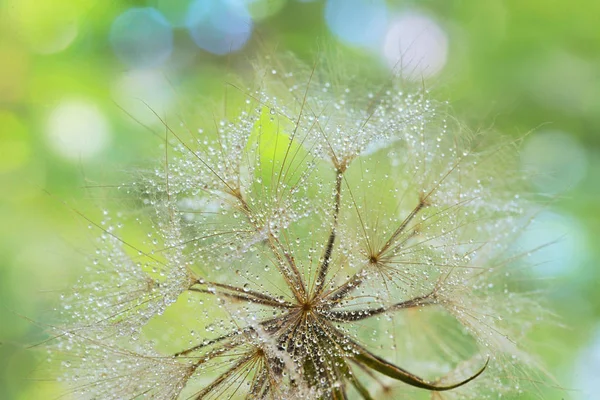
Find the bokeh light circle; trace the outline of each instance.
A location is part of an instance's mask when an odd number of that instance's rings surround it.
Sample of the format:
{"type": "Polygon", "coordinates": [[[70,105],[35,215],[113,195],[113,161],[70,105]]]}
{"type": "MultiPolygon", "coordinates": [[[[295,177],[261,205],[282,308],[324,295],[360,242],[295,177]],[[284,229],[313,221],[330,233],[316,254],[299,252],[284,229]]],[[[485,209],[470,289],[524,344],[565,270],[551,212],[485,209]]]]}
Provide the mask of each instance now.
{"type": "Polygon", "coordinates": [[[528,139],[521,154],[521,166],[536,187],[543,192],[551,194],[561,193],[573,188],[585,177],[587,170],[587,158],[586,151],[573,136],[560,131],[550,130],[537,132],[528,139]]]}
{"type": "Polygon", "coordinates": [[[190,6],[186,20],[186,25],[192,39],[197,46],[213,54],[222,55],[240,50],[246,43],[252,34],[253,24],[251,16],[243,0],[196,0],[190,6]]]}
{"type": "Polygon", "coordinates": [[[430,77],[440,72],[446,63],[448,51],[448,39],[446,34],[434,20],[428,16],[414,13],[407,13],[398,17],[392,21],[386,34],[383,46],[383,55],[391,69],[398,72],[403,77],[410,80],[417,80],[430,77]]]}
{"type": "Polygon", "coordinates": [[[170,110],[174,101],[173,96],[173,90],[164,74],[155,70],[132,70],[122,74],[115,79],[112,84],[111,90],[114,101],[136,120],[129,120],[136,125],[140,123],[147,125],[161,124],[155,113],[162,115],[170,110]]]}
{"type": "Polygon", "coordinates": [[[576,273],[589,255],[587,234],[579,222],[573,217],[553,211],[541,211],[531,222],[521,235],[518,241],[520,250],[529,251],[528,260],[533,266],[533,271],[540,276],[551,277],[563,276],[576,273]]]}
{"type": "Polygon", "coordinates": [[[86,1],[58,0],[4,0],[0,5],[0,31],[4,28],[8,28],[2,32],[1,38],[10,38],[11,31],[18,34],[19,42],[34,52],[45,55],[58,53],[66,49],[73,44],[79,33],[79,28],[88,6],[86,1]]]}
{"type": "Polygon", "coordinates": [[[107,119],[98,107],[94,104],[84,100],[70,99],[62,102],[53,109],[47,120],[46,133],[49,146],[55,153],[65,159],[75,162],[91,158],[104,149],[108,143],[110,138],[109,125],[107,119]]]}
{"type": "Polygon", "coordinates": [[[583,400],[587,399],[592,400],[600,390],[600,380],[598,380],[598,371],[600,371],[600,324],[597,324],[588,344],[581,350],[572,372],[574,382],[579,394],[578,398],[583,400]]]}
{"type": "Polygon", "coordinates": [[[36,49],[40,54],[52,54],[60,52],[68,48],[75,40],[79,32],[77,24],[73,22],[55,28],[53,34],[47,37],[43,44],[39,43],[36,49]]]}
{"type": "Polygon", "coordinates": [[[371,48],[378,48],[385,34],[385,30],[387,23],[387,9],[385,1],[381,0],[327,0],[324,13],[326,24],[331,31],[338,39],[347,44],[358,47],[371,48]]]}
{"type": "Polygon", "coordinates": [[[254,21],[260,21],[270,17],[278,13],[286,4],[287,0],[243,0],[247,6],[248,11],[254,21]]]}
{"type": "Polygon", "coordinates": [[[132,8],[117,17],[111,26],[110,35],[110,42],[115,53],[125,64],[137,68],[146,68],[159,66],[169,59],[173,48],[173,31],[167,19],[155,8],[148,7],[144,8],[132,8]]]}

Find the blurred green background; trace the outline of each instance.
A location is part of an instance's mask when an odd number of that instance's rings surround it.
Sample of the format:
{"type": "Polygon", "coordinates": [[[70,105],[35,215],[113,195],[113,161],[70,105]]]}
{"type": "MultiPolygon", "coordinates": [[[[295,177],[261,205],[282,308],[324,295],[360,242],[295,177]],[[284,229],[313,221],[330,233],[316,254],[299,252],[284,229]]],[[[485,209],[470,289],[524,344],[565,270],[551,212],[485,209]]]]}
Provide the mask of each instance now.
{"type": "Polygon", "coordinates": [[[598,399],[600,391],[600,213],[600,4],[597,0],[561,1],[553,0],[417,1],[349,0],[148,0],[114,1],[80,0],[2,0],[0,8],[0,399],[57,398],[63,391],[59,384],[38,379],[39,354],[25,347],[43,338],[44,323],[52,323],[54,302],[82,270],[89,242],[86,222],[72,212],[70,206],[94,218],[104,198],[116,197],[106,186],[125,180],[128,169],[151,163],[158,150],[156,138],[143,126],[159,130],[160,125],[144,102],[162,115],[177,109],[182,98],[209,97],[218,91],[228,69],[243,66],[266,49],[290,50],[305,58],[319,52],[321,43],[334,43],[345,48],[349,63],[360,56],[383,68],[400,65],[405,79],[422,79],[449,100],[458,117],[473,129],[492,129],[520,139],[525,136],[520,168],[533,176],[531,188],[546,195],[551,204],[522,239],[533,248],[556,239],[556,243],[532,255],[540,279],[549,282],[548,298],[561,323],[554,329],[543,329],[535,334],[548,368],[564,389],[542,388],[542,398],[598,399]]]}

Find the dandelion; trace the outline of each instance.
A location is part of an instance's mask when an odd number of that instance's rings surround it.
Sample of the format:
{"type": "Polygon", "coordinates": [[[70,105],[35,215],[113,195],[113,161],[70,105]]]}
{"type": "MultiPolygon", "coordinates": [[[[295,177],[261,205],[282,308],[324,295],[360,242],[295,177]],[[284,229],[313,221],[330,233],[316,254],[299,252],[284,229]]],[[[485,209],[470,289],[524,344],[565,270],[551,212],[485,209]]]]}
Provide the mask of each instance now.
{"type": "Polygon", "coordinates": [[[534,315],[543,316],[527,285],[513,284],[524,276],[513,243],[531,216],[532,209],[519,190],[521,180],[510,171],[514,145],[495,144],[485,134],[469,135],[425,90],[403,87],[394,80],[357,86],[355,74],[337,71],[328,64],[305,69],[294,62],[292,71],[275,60],[267,59],[258,70],[256,87],[229,86],[226,112],[213,111],[211,116],[173,126],[157,114],[165,129],[165,157],[154,170],[147,171],[129,192],[142,206],[139,226],[150,226],[149,239],[138,245],[126,237],[118,217],[104,216],[96,257],[79,285],[64,301],[62,312],[71,321],[55,331],[57,338],[49,353],[62,361],[62,378],[80,398],[306,399],[389,398],[493,398],[523,388],[521,380],[536,368],[536,359],[525,351],[523,345],[534,315]]]}

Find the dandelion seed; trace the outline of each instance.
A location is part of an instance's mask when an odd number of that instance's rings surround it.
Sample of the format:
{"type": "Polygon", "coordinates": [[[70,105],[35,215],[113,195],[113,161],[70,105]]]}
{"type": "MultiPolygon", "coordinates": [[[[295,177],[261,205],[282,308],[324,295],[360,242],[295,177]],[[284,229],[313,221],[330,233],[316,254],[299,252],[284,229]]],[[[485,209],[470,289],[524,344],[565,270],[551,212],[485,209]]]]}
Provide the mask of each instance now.
{"type": "Polygon", "coordinates": [[[167,131],[165,159],[136,185],[152,235],[139,249],[125,240],[118,229],[101,227],[102,235],[96,262],[62,310],[73,322],[60,329],[53,353],[80,366],[65,366],[63,378],[81,398],[223,399],[227,398],[314,399],[379,398],[430,390],[435,398],[491,398],[515,388],[509,376],[526,375],[537,363],[519,344],[526,336],[528,314],[541,310],[525,291],[512,290],[504,274],[520,274],[507,250],[531,212],[525,195],[515,196],[518,181],[504,172],[510,161],[510,146],[487,145],[485,136],[469,138],[423,90],[411,91],[392,82],[362,89],[353,84],[353,76],[328,72],[320,66],[307,70],[295,64],[293,73],[272,61],[260,72],[261,86],[245,89],[235,86],[240,106],[236,117],[212,115],[199,127],[184,123],[171,125],[159,117],[167,131]],[[174,306],[178,319],[166,315],[174,306]]]}

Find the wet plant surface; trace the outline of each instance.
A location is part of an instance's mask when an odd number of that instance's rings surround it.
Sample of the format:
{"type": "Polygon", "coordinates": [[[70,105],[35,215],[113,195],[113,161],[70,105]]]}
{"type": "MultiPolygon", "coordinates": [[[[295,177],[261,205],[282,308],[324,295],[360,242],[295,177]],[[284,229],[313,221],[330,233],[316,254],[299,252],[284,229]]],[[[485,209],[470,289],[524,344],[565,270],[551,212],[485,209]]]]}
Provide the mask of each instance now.
{"type": "Polygon", "coordinates": [[[107,212],[100,223],[82,215],[100,234],[94,259],[76,288],[64,298],[61,313],[68,323],[55,331],[56,338],[49,349],[52,359],[61,359],[64,379],[78,398],[111,399],[233,398],[302,399],[391,398],[492,398],[522,390],[521,382],[537,364],[520,346],[528,331],[543,315],[523,267],[523,255],[515,241],[534,213],[513,170],[515,143],[495,142],[488,134],[470,134],[444,111],[448,105],[434,103],[425,89],[403,87],[392,80],[369,84],[371,90],[355,87],[352,72],[328,71],[332,66],[296,67],[292,72],[269,59],[258,71],[257,88],[229,84],[226,108],[196,122],[178,115],[177,124],[160,115],[164,156],[158,168],[142,172],[139,180],[118,189],[133,200],[134,218],[107,212]],[[132,233],[149,228],[144,240],[132,239],[132,233]]]}

